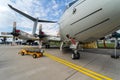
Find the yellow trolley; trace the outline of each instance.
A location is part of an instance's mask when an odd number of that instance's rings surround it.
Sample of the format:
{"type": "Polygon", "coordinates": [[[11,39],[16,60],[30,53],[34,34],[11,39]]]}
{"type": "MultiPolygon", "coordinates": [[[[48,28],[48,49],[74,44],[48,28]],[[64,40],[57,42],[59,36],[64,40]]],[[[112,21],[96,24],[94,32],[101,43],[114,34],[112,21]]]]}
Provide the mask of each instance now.
{"type": "Polygon", "coordinates": [[[32,55],[33,58],[38,58],[43,56],[44,50],[37,48],[23,48],[25,49],[21,49],[21,51],[17,54],[21,54],[22,56],[27,55],[32,55]]]}

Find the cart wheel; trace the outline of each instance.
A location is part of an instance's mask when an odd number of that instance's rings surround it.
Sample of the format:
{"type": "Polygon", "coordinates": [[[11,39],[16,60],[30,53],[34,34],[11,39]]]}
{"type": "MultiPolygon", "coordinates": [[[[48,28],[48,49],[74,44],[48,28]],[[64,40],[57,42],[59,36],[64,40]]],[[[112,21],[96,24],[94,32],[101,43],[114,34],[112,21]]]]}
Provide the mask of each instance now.
{"type": "Polygon", "coordinates": [[[18,54],[21,54],[21,52],[18,52],[18,54]]]}
{"type": "Polygon", "coordinates": [[[41,56],[43,56],[43,53],[41,53],[41,56]]]}
{"type": "Polygon", "coordinates": [[[37,55],[35,54],[32,55],[33,58],[37,58],[37,55]]]}
{"type": "Polygon", "coordinates": [[[21,52],[21,55],[24,56],[25,55],[24,52],[21,52]]]}

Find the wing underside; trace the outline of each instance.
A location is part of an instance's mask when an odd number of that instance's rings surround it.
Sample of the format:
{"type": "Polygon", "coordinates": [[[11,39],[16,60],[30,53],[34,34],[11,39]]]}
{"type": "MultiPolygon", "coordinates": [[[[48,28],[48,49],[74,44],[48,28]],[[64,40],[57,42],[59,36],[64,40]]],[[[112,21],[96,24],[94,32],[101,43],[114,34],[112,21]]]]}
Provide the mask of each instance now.
{"type": "MultiPolygon", "coordinates": [[[[17,9],[8,4],[9,7],[13,10],[26,17],[33,21],[36,21],[36,18],[33,17],[17,9]]],[[[39,20],[38,18],[38,22],[43,22],[52,23],[56,23],[56,21],[52,21],[44,20],[39,20]]]]}

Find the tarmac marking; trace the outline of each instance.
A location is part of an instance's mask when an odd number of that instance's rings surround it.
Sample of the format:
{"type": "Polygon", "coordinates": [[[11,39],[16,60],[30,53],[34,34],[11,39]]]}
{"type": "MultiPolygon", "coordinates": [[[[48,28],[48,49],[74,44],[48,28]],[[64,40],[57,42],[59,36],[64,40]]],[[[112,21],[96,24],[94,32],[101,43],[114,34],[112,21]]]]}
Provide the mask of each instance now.
{"type": "Polygon", "coordinates": [[[72,63],[57,57],[47,53],[44,53],[44,55],[52,59],[53,60],[54,60],[67,66],[80,72],[88,76],[97,80],[113,80],[110,78],[105,76],[90,70],[85,68],[72,63]]]}

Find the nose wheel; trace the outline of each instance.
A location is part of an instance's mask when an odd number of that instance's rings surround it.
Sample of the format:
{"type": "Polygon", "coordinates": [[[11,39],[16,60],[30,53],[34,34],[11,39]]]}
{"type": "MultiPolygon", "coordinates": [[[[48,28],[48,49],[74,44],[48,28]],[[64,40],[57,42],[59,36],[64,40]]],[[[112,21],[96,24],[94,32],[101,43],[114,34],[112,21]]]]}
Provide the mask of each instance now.
{"type": "Polygon", "coordinates": [[[80,59],[80,52],[79,54],[78,50],[74,50],[71,57],[73,58],[71,59],[80,59]]]}
{"type": "Polygon", "coordinates": [[[111,58],[118,59],[119,57],[120,56],[111,55],[111,58]]]}

